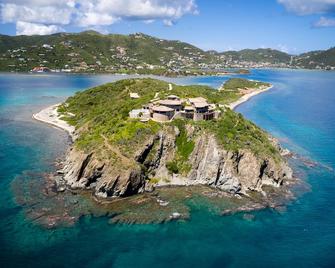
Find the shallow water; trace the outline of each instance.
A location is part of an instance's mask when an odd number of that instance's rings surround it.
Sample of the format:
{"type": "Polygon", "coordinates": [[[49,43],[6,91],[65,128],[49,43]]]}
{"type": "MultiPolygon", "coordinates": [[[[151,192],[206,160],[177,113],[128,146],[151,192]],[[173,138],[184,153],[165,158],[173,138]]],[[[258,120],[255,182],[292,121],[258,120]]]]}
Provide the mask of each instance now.
{"type": "MultiPolygon", "coordinates": [[[[106,218],[85,216],[73,227],[48,230],[37,225],[26,218],[23,210],[14,200],[11,183],[18,176],[34,176],[39,179],[40,174],[52,170],[54,159],[61,156],[66,148],[67,140],[66,134],[61,131],[33,121],[30,115],[43,107],[63,100],[68,96],[79,90],[123,78],[125,76],[53,75],[26,75],[0,74],[0,252],[0,267],[47,267],[52,266],[71,267],[75,266],[106,267],[141,267],[151,265],[157,267],[242,267],[246,266],[253,267],[331,267],[335,266],[335,211],[332,206],[335,201],[335,117],[334,111],[335,93],[335,72],[272,70],[255,70],[246,77],[274,83],[274,89],[256,97],[239,107],[238,111],[280,139],[283,144],[290,149],[323,165],[311,169],[299,164],[296,169],[312,187],[310,191],[288,206],[287,210],[280,213],[269,209],[250,213],[221,217],[197,203],[191,203],[191,220],[164,224],[132,225],[110,224],[106,218]]],[[[182,84],[203,84],[217,87],[229,77],[188,77],[166,80],[182,84]]]]}

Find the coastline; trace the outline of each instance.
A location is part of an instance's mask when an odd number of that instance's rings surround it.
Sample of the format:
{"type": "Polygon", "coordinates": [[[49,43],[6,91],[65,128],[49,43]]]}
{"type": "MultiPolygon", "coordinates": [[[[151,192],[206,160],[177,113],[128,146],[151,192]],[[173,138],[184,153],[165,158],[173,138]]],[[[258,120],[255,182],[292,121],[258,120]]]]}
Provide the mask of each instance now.
{"type": "Polygon", "coordinates": [[[59,114],[57,110],[58,106],[62,103],[58,103],[47,107],[36,113],[32,115],[32,118],[40,122],[45,123],[51,126],[58,128],[67,132],[72,140],[73,142],[75,139],[74,135],[75,129],[75,128],[67,123],[67,122],[61,119],[59,114]]]}
{"type": "Polygon", "coordinates": [[[228,105],[226,106],[232,110],[234,110],[239,106],[244,103],[248,101],[255,96],[256,96],[267,91],[268,91],[273,88],[273,85],[270,86],[264,89],[260,90],[256,90],[252,92],[245,95],[244,95],[236,101],[231,103],[228,105]]]}
{"type": "MultiPolygon", "coordinates": [[[[223,178],[230,175],[233,166],[248,163],[254,163],[256,158],[252,155],[245,154],[236,158],[239,162],[230,162],[224,167],[228,170],[218,173],[215,169],[219,167],[221,161],[215,153],[208,157],[209,151],[213,152],[218,152],[218,148],[216,144],[210,150],[206,151],[202,147],[198,147],[198,151],[199,156],[194,156],[192,161],[197,167],[202,166],[199,177],[194,181],[178,176],[173,175],[171,180],[162,181],[156,184],[148,180],[146,180],[138,192],[135,187],[134,196],[129,200],[138,202],[147,201],[153,209],[154,214],[157,211],[161,212],[162,208],[167,207],[167,213],[160,221],[164,222],[170,219],[176,219],[183,218],[186,214],[181,212],[178,207],[168,206],[169,203],[173,204],[176,199],[174,195],[177,188],[182,193],[186,188],[188,192],[186,198],[192,195],[193,192],[202,194],[207,198],[214,199],[218,202],[231,202],[235,205],[230,209],[225,208],[221,210],[222,215],[232,214],[236,212],[245,211],[251,211],[269,206],[274,208],[281,207],[282,198],[288,201],[293,198],[293,194],[287,186],[295,183],[290,169],[286,164],[280,167],[270,164],[266,167],[276,175],[272,178],[282,178],[282,174],[288,174],[288,183],[284,188],[279,188],[276,182],[272,184],[265,184],[270,182],[264,182],[264,185],[270,185],[274,187],[273,193],[265,195],[263,191],[257,192],[257,196],[251,198],[245,191],[243,177],[237,177],[242,179],[241,180],[233,178],[216,188],[205,188],[209,185],[203,180],[203,176],[207,176],[207,167],[223,178]],[[210,159],[214,160],[218,162],[211,166],[210,159]],[[165,193],[157,197],[157,193],[165,193]],[[136,193],[145,193],[144,195],[137,195],[136,193]],[[157,190],[155,193],[151,194],[156,188],[157,190]],[[281,198],[277,200],[277,194],[281,198]],[[201,156],[206,154],[206,158],[201,156]],[[233,189],[228,192],[229,188],[233,189]],[[196,189],[200,189],[198,193],[196,189]]],[[[47,178],[52,188],[47,188],[46,192],[55,193],[66,192],[71,195],[74,191],[83,192],[88,189],[92,190],[94,200],[100,202],[98,199],[110,201],[114,197],[124,197],[120,194],[123,194],[133,179],[130,174],[137,174],[132,171],[124,174],[118,175],[118,170],[109,166],[104,161],[100,162],[95,158],[82,152],[74,150],[69,150],[65,160],[57,163],[57,171],[47,178]],[[121,182],[119,188],[108,188],[108,191],[115,191],[108,195],[104,190],[104,183],[112,180],[115,173],[121,182]],[[102,183],[94,185],[90,182],[90,178],[96,178],[93,176],[98,176],[102,183]],[[88,182],[94,186],[91,189],[84,185],[88,182]],[[98,170],[99,166],[103,166],[104,170],[98,170]],[[125,185],[123,181],[127,182],[125,185]]],[[[73,141],[77,138],[75,134],[75,128],[63,120],[60,113],[56,110],[62,103],[57,103],[43,109],[37,113],[33,114],[33,119],[49,125],[63,130],[67,132],[73,141]]],[[[273,87],[272,85],[261,90],[256,90],[245,95],[235,102],[231,104],[234,108],[250,99],[252,97],[268,90],[273,87]]],[[[146,220],[142,218],[132,219],[128,219],[126,214],[112,219],[117,221],[134,222],[142,222],[146,220]]],[[[48,225],[51,217],[41,217],[42,226],[46,221],[48,228],[56,226],[57,222],[48,225]]],[[[68,222],[68,218],[56,213],[59,220],[60,224],[68,222]]],[[[122,206],[127,210],[133,203],[127,203],[122,201],[122,206]]],[[[208,141],[210,145],[216,143],[211,140],[204,136],[204,141],[208,141]]],[[[254,175],[251,171],[250,176],[259,178],[259,171],[254,175]]],[[[154,220],[149,217],[146,221],[150,222],[154,220]]],[[[162,157],[160,155],[160,161],[165,165],[162,157]]],[[[256,166],[255,169],[261,170],[261,166],[256,166]]],[[[223,150],[219,155],[226,155],[223,150]]],[[[71,218],[72,225],[76,220],[71,218]]],[[[120,214],[125,213],[121,209],[120,214]]],[[[63,195],[59,195],[61,199],[63,195]]],[[[79,212],[84,214],[87,212],[79,212]]],[[[273,181],[280,181],[276,179],[273,181]]]]}

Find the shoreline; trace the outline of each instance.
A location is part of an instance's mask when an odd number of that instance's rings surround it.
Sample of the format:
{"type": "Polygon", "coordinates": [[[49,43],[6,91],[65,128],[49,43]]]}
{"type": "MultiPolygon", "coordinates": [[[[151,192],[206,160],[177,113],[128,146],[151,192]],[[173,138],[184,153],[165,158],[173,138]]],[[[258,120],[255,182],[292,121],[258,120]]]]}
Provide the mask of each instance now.
{"type": "Polygon", "coordinates": [[[38,121],[49,125],[65,131],[66,132],[67,132],[73,142],[75,139],[74,135],[75,129],[75,128],[67,123],[67,122],[61,119],[59,114],[57,111],[58,106],[62,104],[61,103],[57,103],[57,104],[52,105],[45,108],[38,112],[33,114],[32,118],[38,121]]]}
{"type": "Polygon", "coordinates": [[[259,95],[260,94],[268,91],[273,88],[273,85],[270,86],[264,89],[258,90],[256,90],[241,97],[236,101],[231,103],[228,105],[226,106],[232,110],[234,110],[239,106],[244,103],[248,101],[255,96],[259,95]]]}
{"type": "MultiPolygon", "coordinates": [[[[122,73],[102,72],[59,72],[33,73],[29,71],[12,71],[8,70],[6,71],[0,71],[0,74],[9,74],[36,75],[89,75],[118,75],[122,76],[127,75],[132,75],[145,76],[147,75],[160,76],[168,78],[174,78],[174,76],[159,75],[152,73],[144,74],[132,73],[126,74],[122,73]]],[[[228,69],[238,69],[259,70],[271,70],[304,71],[310,71],[331,72],[335,72],[335,70],[318,69],[302,68],[277,67],[247,67],[233,68],[234,67],[228,69]]],[[[186,77],[195,76],[193,75],[180,75],[176,77],[186,77]]],[[[240,75],[239,73],[229,73],[224,75],[236,75],[234,74],[240,75]]],[[[195,75],[198,76],[208,76],[206,75],[195,75]]],[[[210,76],[212,75],[207,75],[210,76]]]]}

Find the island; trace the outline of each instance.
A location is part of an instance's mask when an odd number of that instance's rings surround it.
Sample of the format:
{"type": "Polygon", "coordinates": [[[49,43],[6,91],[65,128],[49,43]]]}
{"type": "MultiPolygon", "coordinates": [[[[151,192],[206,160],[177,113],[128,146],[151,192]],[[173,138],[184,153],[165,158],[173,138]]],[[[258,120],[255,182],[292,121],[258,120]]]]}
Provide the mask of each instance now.
{"type": "MultiPolygon", "coordinates": [[[[63,103],[49,107],[34,115],[35,119],[67,130],[73,141],[66,157],[55,177],[57,192],[72,191],[91,193],[97,203],[114,202],[122,202],[126,197],[139,196],[149,193],[161,192],[172,187],[179,187],[168,195],[187,196],[188,188],[194,186],[202,186],[214,191],[235,197],[257,200],[257,209],[261,199],[262,207],[274,204],[272,196],[292,196],[288,186],[293,180],[292,171],[283,155],[283,151],[275,139],[239,114],[230,109],[242,97],[243,101],[270,88],[272,84],[236,78],[230,79],[218,90],[205,86],[181,86],[150,78],[140,78],[122,80],[93,88],[75,94],[63,103]]],[[[166,204],[170,201],[158,199],[160,206],[166,204]]],[[[247,207],[241,205],[237,210],[247,207]]]]}

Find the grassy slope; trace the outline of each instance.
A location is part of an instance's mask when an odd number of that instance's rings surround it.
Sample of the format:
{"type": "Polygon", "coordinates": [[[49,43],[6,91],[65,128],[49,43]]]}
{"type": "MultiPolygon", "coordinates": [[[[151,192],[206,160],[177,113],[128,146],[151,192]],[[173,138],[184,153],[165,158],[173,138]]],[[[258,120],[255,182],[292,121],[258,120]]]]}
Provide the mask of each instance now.
{"type": "Polygon", "coordinates": [[[271,86],[269,85],[271,84],[258,81],[253,81],[245,79],[239,78],[232,78],[228,80],[227,80],[224,85],[224,90],[227,90],[238,91],[238,89],[249,88],[256,88],[256,89],[262,86],[271,86]]]}
{"type": "MultiPolygon", "coordinates": [[[[211,102],[223,104],[233,96],[238,99],[238,94],[230,92],[220,91],[204,86],[173,86],[173,90],[169,92],[167,83],[159,80],[149,79],[131,79],[124,80],[90,89],[79,93],[67,100],[65,105],[59,108],[68,122],[80,130],[81,134],[75,145],[81,149],[90,151],[100,147],[106,139],[125,155],[131,157],[145,140],[152,135],[156,134],[159,130],[167,126],[153,122],[143,123],[128,118],[129,111],[149,102],[154,96],[156,92],[160,92],[160,97],[171,94],[175,94],[181,97],[190,97],[203,96],[211,102]],[[137,100],[129,99],[129,92],[136,92],[142,97],[137,100]],[[75,117],[67,116],[67,112],[75,114],[75,117]]],[[[208,131],[214,133],[217,137],[219,142],[228,150],[236,150],[248,148],[261,156],[278,156],[278,151],[268,142],[267,134],[252,123],[233,111],[228,110],[218,121],[197,122],[180,120],[171,123],[179,127],[181,133],[177,140],[176,166],[171,166],[171,169],[179,169],[183,172],[188,170],[187,160],[194,147],[193,141],[188,141],[185,130],[185,124],[195,124],[200,131],[208,131]]]]}

